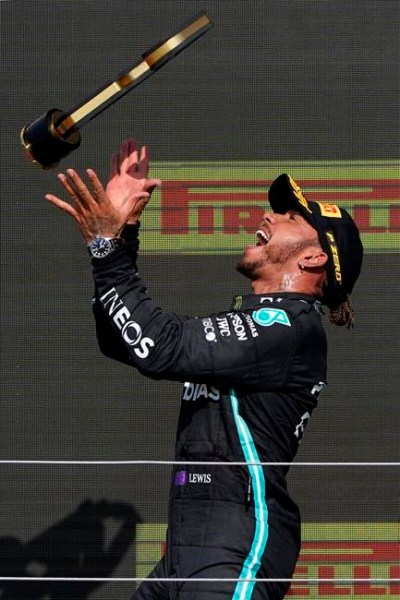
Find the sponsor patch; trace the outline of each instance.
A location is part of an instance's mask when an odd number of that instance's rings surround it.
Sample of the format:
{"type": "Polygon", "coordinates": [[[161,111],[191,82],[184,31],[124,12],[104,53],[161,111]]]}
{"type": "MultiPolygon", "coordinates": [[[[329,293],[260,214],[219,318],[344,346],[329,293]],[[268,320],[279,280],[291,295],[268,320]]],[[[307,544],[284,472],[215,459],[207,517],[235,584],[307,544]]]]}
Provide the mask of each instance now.
{"type": "Polygon", "coordinates": [[[188,484],[212,484],[212,477],[210,473],[188,473],[186,470],[176,471],[174,478],[174,486],[178,486],[180,487],[184,486],[188,484]]]}
{"type": "Polygon", "coordinates": [[[141,326],[136,321],[132,319],[130,311],[124,304],[115,288],[112,288],[100,298],[104,308],[112,319],[119,330],[125,343],[132,347],[134,352],[139,358],[143,359],[148,357],[150,353],[150,349],[155,346],[155,341],[148,337],[143,337],[141,326]]]}
{"type": "Polygon", "coordinates": [[[300,421],[297,425],[294,432],[295,437],[297,438],[299,443],[301,442],[306,427],[311,417],[311,415],[309,412],[305,412],[302,416],[300,421]]]}
{"type": "Polygon", "coordinates": [[[236,313],[228,313],[229,318],[230,317],[234,331],[234,332],[236,336],[239,341],[246,341],[248,340],[246,332],[246,329],[242,319],[240,315],[236,313]]]}
{"type": "Polygon", "coordinates": [[[329,203],[317,202],[320,208],[321,214],[322,216],[326,217],[341,218],[342,216],[341,212],[338,206],[329,203]]]}
{"type": "Polygon", "coordinates": [[[260,303],[270,302],[270,303],[274,302],[278,303],[282,302],[283,298],[265,297],[263,297],[260,299],[260,303]]]}
{"type": "Polygon", "coordinates": [[[320,397],[319,396],[319,395],[326,385],[325,382],[319,382],[319,383],[314,385],[311,391],[311,394],[316,398],[320,397]]]}
{"type": "Polygon", "coordinates": [[[305,197],[302,192],[300,187],[297,183],[293,178],[289,176],[289,181],[293,192],[297,199],[300,203],[308,212],[312,213],[312,211],[309,207],[307,199],[305,197]]]}
{"type": "Polygon", "coordinates": [[[250,315],[246,314],[244,314],[244,316],[250,329],[251,333],[251,334],[253,338],[258,337],[258,334],[257,329],[250,315]]]}
{"type": "Polygon", "coordinates": [[[253,312],[252,316],[254,321],[259,325],[264,327],[268,327],[274,325],[275,323],[291,327],[291,324],[286,312],[282,309],[268,308],[262,308],[253,312]]]}
{"type": "Polygon", "coordinates": [[[332,232],[326,232],[326,234],[329,244],[331,251],[333,263],[334,265],[335,279],[338,284],[341,284],[342,278],[341,268],[338,249],[334,236],[332,232]]]}
{"type": "Polygon", "coordinates": [[[189,483],[196,484],[210,484],[212,481],[211,474],[209,473],[190,473],[189,476],[189,483]]]}
{"type": "Polygon", "coordinates": [[[176,472],[174,479],[174,485],[177,486],[182,486],[186,485],[187,481],[187,472],[184,470],[176,472]]]}
{"type": "Polygon", "coordinates": [[[219,389],[212,385],[208,385],[204,383],[199,383],[185,382],[183,386],[183,390],[181,399],[187,401],[194,401],[200,399],[209,399],[215,401],[220,401],[220,394],[219,389]]]}
{"type": "Polygon", "coordinates": [[[205,336],[207,341],[212,342],[217,342],[217,338],[214,326],[213,325],[212,321],[210,318],[206,318],[202,320],[205,336]]]}
{"type": "Polygon", "coordinates": [[[216,317],[216,321],[219,332],[222,337],[230,337],[231,334],[229,325],[228,320],[226,317],[216,317]]]}

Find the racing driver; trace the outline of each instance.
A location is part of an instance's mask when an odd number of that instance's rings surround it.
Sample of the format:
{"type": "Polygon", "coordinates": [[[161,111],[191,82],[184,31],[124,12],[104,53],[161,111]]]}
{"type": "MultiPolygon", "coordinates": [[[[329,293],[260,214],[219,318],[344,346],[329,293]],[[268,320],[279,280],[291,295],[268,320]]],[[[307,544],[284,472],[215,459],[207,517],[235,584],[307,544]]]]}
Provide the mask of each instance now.
{"type": "Polygon", "coordinates": [[[132,597],[136,600],[170,599],[195,600],[282,600],[288,590],[300,548],[300,520],[298,508],[288,494],[285,477],[326,380],[326,339],[321,317],[321,303],[328,306],[333,324],[352,326],[354,313],[348,298],[359,275],[363,252],[358,229],[349,214],[339,206],[308,200],[292,177],[283,173],[270,186],[268,198],[273,212],[266,212],[256,234],[256,244],[246,248],[236,268],[251,281],[251,294],[235,298],[230,309],[200,318],[183,317],[163,311],[149,295],[136,267],[138,246],[139,218],[159,180],[148,178],[149,162],[147,149],[130,139],[124,141],[120,150],[113,155],[110,180],[104,189],[94,170],[87,169],[88,184],[71,168],[57,177],[72,203],[48,193],[45,199],[74,217],[91,254],[95,289],[94,309],[99,346],[106,356],[128,364],[149,378],[183,381],[182,399],[177,431],[175,459],[171,485],[166,554],[132,597]]]}

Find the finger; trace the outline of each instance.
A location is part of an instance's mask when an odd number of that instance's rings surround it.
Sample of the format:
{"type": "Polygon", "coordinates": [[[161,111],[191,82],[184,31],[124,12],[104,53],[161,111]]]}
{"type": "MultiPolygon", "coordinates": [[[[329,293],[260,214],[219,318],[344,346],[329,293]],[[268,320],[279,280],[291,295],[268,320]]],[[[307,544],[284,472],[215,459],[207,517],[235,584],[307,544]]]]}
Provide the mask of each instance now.
{"type": "Polygon", "coordinates": [[[86,169],[86,173],[91,184],[94,196],[98,203],[103,202],[108,199],[105,191],[103,186],[96,173],[93,169],[86,169]]]}
{"type": "Polygon", "coordinates": [[[88,242],[93,236],[90,230],[87,226],[86,222],[84,218],[73,206],[52,194],[48,194],[44,196],[48,202],[59,208],[71,216],[75,220],[82,235],[84,239],[88,242]]]}
{"type": "Polygon", "coordinates": [[[78,205],[79,205],[79,199],[68,178],[62,173],[61,173],[56,176],[64,189],[68,194],[73,201],[78,205]]]}
{"type": "Polygon", "coordinates": [[[124,139],[121,145],[121,152],[120,150],[121,157],[121,161],[125,160],[128,154],[129,154],[130,140],[131,139],[124,139]]]}
{"type": "Polygon", "coordinates": [[[139,165],[138,152],[138,147],[136,139],[131,138],[125,142],[128,142],[124,149],[125,150],[124,159],[120,171],[126,173],[135,173],[138,169],[139,165]]]}
{"type": "Polygon", "coordinates": [[[141,148],[140,155],[138,172],[140,173],[141,177],[146,178],[148,174],[149,170],[149,154],[148,149],[145,145],[141,148]]]}
{"type": "Polygon", "coordinates": [[[138,142],[136,138],[134,137],[130,137],[132,138],[128,138],[129,146],[129,151],[131,152],[137,150],[138,150],[138,142]]]}
{"type": "Polygon", "coordinates": [[[137,143],[135,139],[133,138],[127,138],[129,139],[125,139],[122,143],[121,150],[121,164],[125,163],[123,168],[126,170],[126,161],[130,162],[129,161],[133,153],[137,152],[137,143]]]}
{"type": "Polygon", "coordinates": [[[145,191],[149,192],[151,194],[154,190],[155,188],[163,186],[162,185],[162,181],[159,179],[150,179],[145,182],[144,187],[145,191]]]}
{"type": "Polygon", "coordinates": [[[119,152],[117,151],[112,154],[110,170],[110,174],[109,178],[111,179],[119,175],[119,152]]]}
{"type": "Polygon", "coordinates": [[[68,179],[67,184],[68,182],[75,195],[74,201],[81,204],[85,207],[88,208],[97,202],[80,176],[72,169],[68,169],[67,172],[68,179]]]}
{"type": "Polygon", "coordinates": [[[139,218],[147,205],[150,199],[150,195],[145,195],[147,196],[142,196],[136,203],[130,214],[130,218],[139,218]]]}
{"type": "Polygon", "coordinates": [[[143,191],[134,195],[131,201],[132,202],[134,203],[133,208],[134,209],[142,203],[143,203],[147,204],[149,202],[150,198],[150,193],[146,192],[143,191]]]}
{"type": "Polygon", "coordinates": [[[58,208],[59,208],[73,217],[76,221],[80,222],[80,216],[76,209],[67,202],[63,200],[52,194],[46,194],[45,197],[46,200],[58,208]]]}

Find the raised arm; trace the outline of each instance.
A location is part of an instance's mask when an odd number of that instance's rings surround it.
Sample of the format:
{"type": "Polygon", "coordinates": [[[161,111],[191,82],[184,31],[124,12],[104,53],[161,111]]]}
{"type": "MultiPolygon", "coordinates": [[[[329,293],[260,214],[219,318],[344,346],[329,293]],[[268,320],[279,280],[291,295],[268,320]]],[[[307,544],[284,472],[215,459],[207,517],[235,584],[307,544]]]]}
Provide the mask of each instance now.
{"type": "Polygon", "coordinates": [[[58,175],[58,179],[73,203],[67,202],[55,195],[49,193],[45,196],[48,201],[74,218],[85,242],[89,245],[94,238],[119,238],[122,230],[126,223],[136,223],[148,202],[152,192],[156,187],[161,185],[161,181],[157,179],[148,179],[149,163],[148,150],[144,145],[140,150],[135,140],[129,139],[123,142],[120,151],[113,154],[110,179],[105,190],[94,169],[87,169],[86,173],[89,183],[85,183],[81,177],[72,169],[58,175]]]}

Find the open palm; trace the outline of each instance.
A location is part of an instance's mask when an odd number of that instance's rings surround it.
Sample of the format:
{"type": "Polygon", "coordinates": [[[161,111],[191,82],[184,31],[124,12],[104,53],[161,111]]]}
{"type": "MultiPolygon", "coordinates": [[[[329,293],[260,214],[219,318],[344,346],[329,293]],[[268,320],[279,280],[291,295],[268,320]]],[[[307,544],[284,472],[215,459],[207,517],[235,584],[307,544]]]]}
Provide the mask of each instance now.
{"type": "Polygon", "coordinates": [[[90,242],[95,237],[118,237],[126,223],[136,223],[147,204],[154,188],[161,185],[161,181],[157,179],[147,179],[149,168],[149,162],[147,149],[144,145],[140,151],[135,140],[129,139],[123,142],[119,152],[114,153],[112,160],[110,179],[105,189],[95,172],[91,169],[85,170],[90,184],[85,183],[73,169],[68,169],[66,174],[59,173],[58,178],[62,186],[69,196],[71,201],[67,202],[52,194],[45,195],[48,201],[74,218],[86,243],[90,242]]]}
{"type": "MultiPolygon", "coordinates": [[[[160,179],[148,179],[149,165],[149,157],[146,145],[139,149],[136,140],[132,139],[123,140],[120,151],[114,153],[112,157],[110,178],[105,191],[111,202],[116,207],[124,205],[127,201],[131,201],[141,193],[146,192],[151,194],[154,188],[161,185],[160,179]]],[[[128,221],[133,224],[139,219],[140,215],[144,208],[143,203],[138,200],[134,205],[133,210],[128,221]]]]}

